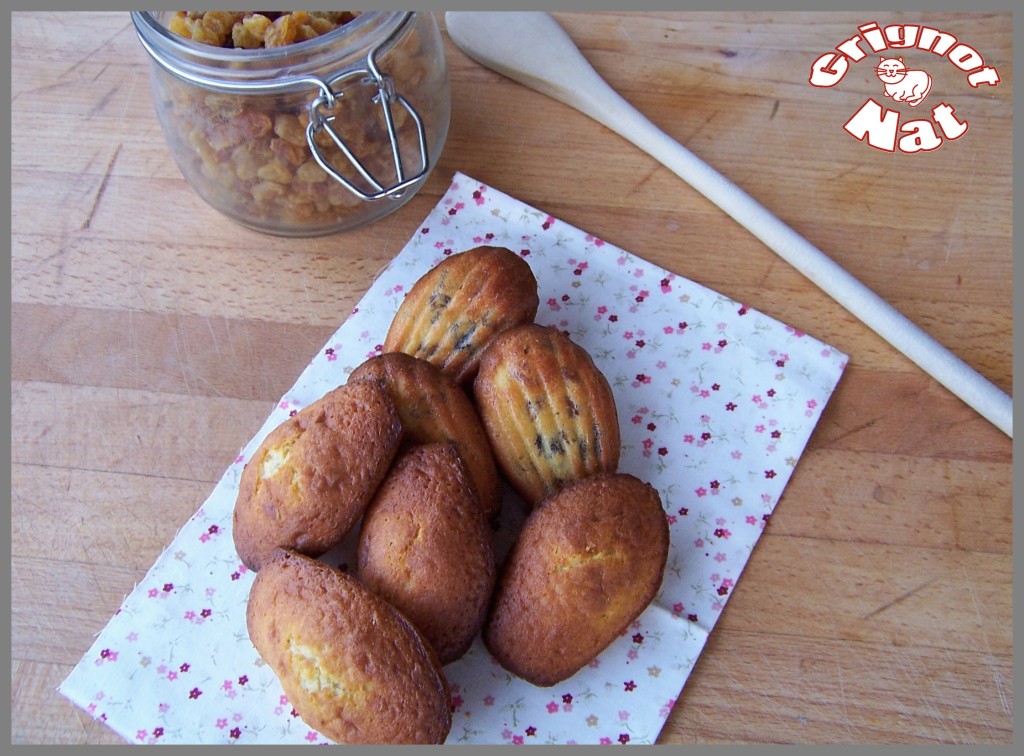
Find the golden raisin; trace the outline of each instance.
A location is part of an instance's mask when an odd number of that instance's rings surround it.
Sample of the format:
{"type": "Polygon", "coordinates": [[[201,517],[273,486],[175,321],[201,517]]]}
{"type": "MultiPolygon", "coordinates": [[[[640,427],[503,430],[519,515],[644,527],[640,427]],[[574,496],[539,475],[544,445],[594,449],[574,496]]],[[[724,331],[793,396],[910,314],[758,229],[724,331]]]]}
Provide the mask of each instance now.
{"type": "Polygon", "coordinates": [[[283,140],[298,147],[305,147],[307,143],[305,129],[306,128],[295,115],[289,114],[281,113],[275,115],[273,128],[275,134],[283,140]]]}
{"type": "Polygon", "coordinates": [[[266,181],[271,181],[278,184],[289,184],[292,180],[292,175],[287,166],[279,160],[275,159],[260,167],[257,172],[258,177],[266,181]]]}
{"type": "Polygon", "coordinates": [[[176,11],[166,25],[170,31],[208,45],[241,49],[257,49],[265,47],[278,47],[321,36],[354,19],[360,13],[351,11],[236,12],[220,11],[176,11]]]}
{"type": "Polygon", "coordinates": [[[309,183],[318,183],[326,180],[327,174],[314,159],[309,159],[297,168],[295,177],[297,180],[309,183]]]}
{"type": "Polygon", "coordinates": [[[258,13],[253,13],[236,22],[232,30],[232,40],[235,47],[245,49],[260,49],[264,44],[265,32],[272,22],[266,16],[258,13]]]}
{"type": "Polygon", "coordinates": [[[279,47],[291,44],[295,41],[297,27],[292,14],[286,14],[275,20],[267,29],[264,39],[264,44],[266,48],[279,47]]]}

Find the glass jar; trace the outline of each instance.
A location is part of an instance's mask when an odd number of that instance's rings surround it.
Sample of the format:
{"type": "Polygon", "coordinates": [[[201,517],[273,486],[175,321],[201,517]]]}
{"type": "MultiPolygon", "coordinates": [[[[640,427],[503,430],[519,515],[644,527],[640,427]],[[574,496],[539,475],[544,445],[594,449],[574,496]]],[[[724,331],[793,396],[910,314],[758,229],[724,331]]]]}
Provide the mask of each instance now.
{"type": "Polygon", "coordinates": [[[151,58],[151,82],[156,111],[172,153],[185,178],[206,202],[233,220],[260,232],[293,237],[318,236],[357,228],[397,210],[421,188],[444,146],[450,118],[450,91],[442,41],[436,20],[430,13],[366,12],[322,36],[278,47],[254,49],[223,48],[196,42],[167,29],[172,12],[131,12],[138,37],[151,58]]]}

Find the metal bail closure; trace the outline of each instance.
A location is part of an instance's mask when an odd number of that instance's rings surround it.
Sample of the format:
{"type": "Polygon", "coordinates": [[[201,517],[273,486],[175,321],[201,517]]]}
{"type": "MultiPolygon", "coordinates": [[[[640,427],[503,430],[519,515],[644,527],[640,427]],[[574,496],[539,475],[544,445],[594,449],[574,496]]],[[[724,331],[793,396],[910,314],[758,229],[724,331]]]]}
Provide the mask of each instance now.
{"type": "Polygon", "coordinates": [[[409,102],[396,91],[393,80],[377,68],[376,57],[379,50],[392,39],[405,24],[409,15],[393,35],[371,49],[365,60],[365,67],[350,70],[331,80],[309,107],[309,121],[306,131],[307,142],[315,161],[332,177],[361,199],[369,201],[385,198],[400,199],[406,189],[416,184],[428,174],[431,167],[427,150],[427,139],[423,120],[409,102]],[[386,179],[372,174],[333,126],[336,117],[330,113],[339,97],[346,95],[340,85],[352,79],[365,84],[376,85],[377,93],[371,101],[380,106],[390,143],[394,175],[386,179]],[[419,143],[419,169],[412,175],[407,176],[394,119],[393,106],[396,103],[405,109],[415,125],[419,143]],[[371,189],[365,191],[343,174],[327,159],[316,139],[321,132],[325,132],[344,157],[371,189]]]}

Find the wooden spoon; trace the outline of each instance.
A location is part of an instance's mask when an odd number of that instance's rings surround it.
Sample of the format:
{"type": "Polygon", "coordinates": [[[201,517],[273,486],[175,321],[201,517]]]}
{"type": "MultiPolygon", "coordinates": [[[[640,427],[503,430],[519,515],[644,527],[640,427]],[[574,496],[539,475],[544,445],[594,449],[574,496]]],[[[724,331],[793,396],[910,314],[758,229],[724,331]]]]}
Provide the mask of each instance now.
{"type": "Polygon", "coordinates": [[[446,12],[446,30],[456,45],[477,62],[586,114],[638,146],[704,195],[830,296],[1007,435],[1012,437],[1012,398],[966,364],[717,171],[652,124],[597,73],[555,19],[545,12],[446,12]]]}

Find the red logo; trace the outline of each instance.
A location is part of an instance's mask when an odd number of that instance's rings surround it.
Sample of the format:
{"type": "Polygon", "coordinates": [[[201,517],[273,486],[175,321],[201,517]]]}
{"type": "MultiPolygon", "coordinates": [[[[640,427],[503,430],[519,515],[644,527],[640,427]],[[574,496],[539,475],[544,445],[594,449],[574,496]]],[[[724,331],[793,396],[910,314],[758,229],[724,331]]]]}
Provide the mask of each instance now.
{"type": "MultiPolygon", "coordinates": [[[[902,54],[890,52],[912,49],[928,52],[952,65],[966,75],[966,83],[973,88],[998,85],[1000,78],[997,69],[985,64],[984,58],[976,49],[962,42],[954,35],[931,27],[903,24],[880,27],[876,21],[858,27],[858,32],[815,60],[811,67],[809,84],[821,88],[836,87],[853,65],[868,59],[875,61],[874,72],[882,86],[882,99],[914,108],[920,106],[932,91],[933,79],[924,67],[912,68],[905,63],[902,54]]],[[[931,117],[903,121],[901,112],[869,98],[843,126],[844,130],[856,139],[882,151],[912,153],[935,150],[947,141],[956,141],[968,131],[969,126],[952,105],[942,101],[931,108],[931,117]]]]}

